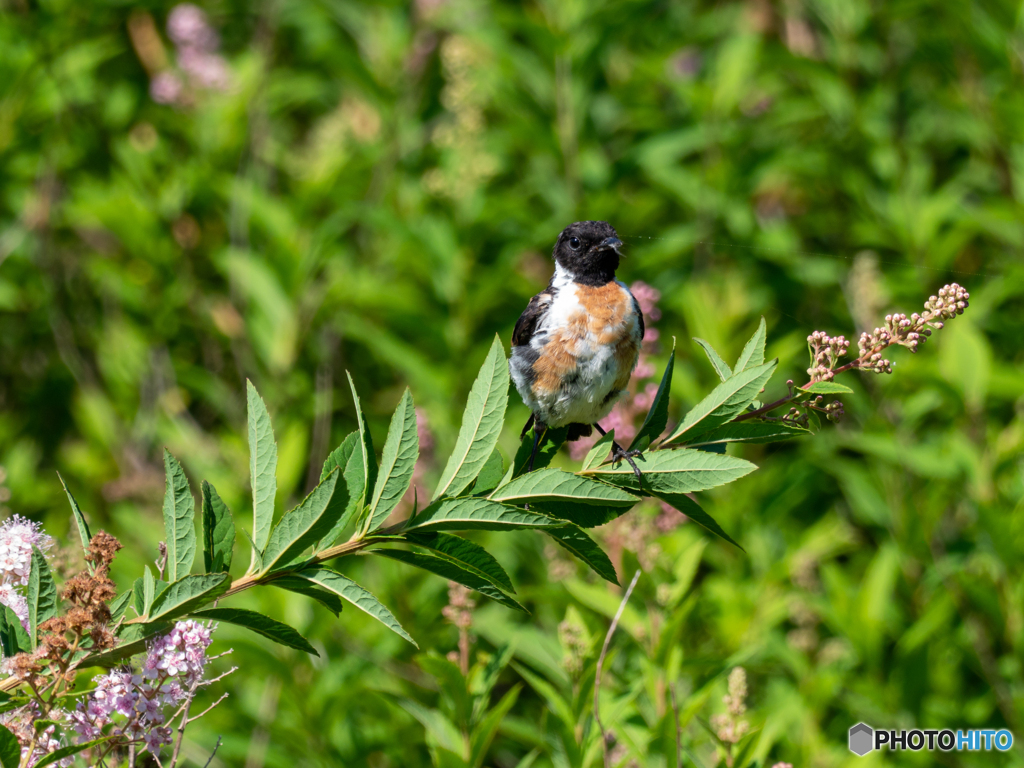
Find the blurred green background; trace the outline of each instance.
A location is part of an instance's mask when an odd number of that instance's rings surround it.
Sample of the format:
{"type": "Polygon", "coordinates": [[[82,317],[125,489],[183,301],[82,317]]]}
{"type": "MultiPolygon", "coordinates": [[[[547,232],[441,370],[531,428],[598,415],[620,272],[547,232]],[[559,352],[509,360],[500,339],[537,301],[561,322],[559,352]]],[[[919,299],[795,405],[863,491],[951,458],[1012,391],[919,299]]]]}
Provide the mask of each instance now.
{"type": "MultiPolygon", "coordinates": [[[[732,360],[763,314],[781,369],[772,386],[805,376],[805,336],[816,328],[854,338],[890,311],[914,312],[941,285],[955,280],[971,290],[971,307],[913,356],[898,349],[893,376],[848,375],[847,420],[799,443],[740,449],[762,469],[707,496],[708,509],[747,550],[744,554],[692,525],[659,525],[660,509],[640,509],[601,533],[627,577],[644,569],[607,667],[605,716],[619,736],[616,765],[675,766],[671,689],[677,690],[685,742],[704,765],[789,762],[798,768],[860,764],[1024,765],[1024,714],[1024,5],[1007,0],[547,1],[419,0],[415,4],[342,0],[215,0],[203,6],[220,39],[184,45],[167,31],[172,2],[5,0],[0,1],[0,462],[6,473],[3,505],[64,535],[70,516],[55,472],[60,471],[93,521],[126,542],[116,565],[121,584],[136,577],[161,538],[162,446],[179,456],[194,481],[209,478],[240,517],[248,502],[244,380],[252,379],[268,403],[279,439],[278,505],[292,504],[318,479],[321,460],[355,424],[344,371],[356,378],[378,446],[403,387],[409,385],[436,444],[420,471],[426,489],[453,444],[466,393],[496,331],[506,343],[520,311],[549,278],[552,241],[566,224],[585,217],[610,220],[628,246],[620,276],[660,290],[658,374],[676,335],[675,418],[718,381],[691,336],[706,338],[732,360]],[[850,755],[845,731],[860,720],[882,727],[1010,727],[1018,741],[1011,753],[850,755]],[[749,749],[730,758],[699,723],[725,711],[726,676],[736,664],[747,669],[749,749]]],[[[322,652],[316,660],[222,626],[214,648],[235,647],[229,700],[189,729],[189,764],[203,765],[219,733],[225,738],[212,766],[429,766],[438,754],[438,687],[407,644],[351,609],[338,618],[288,592],[238,598],[298,627],[322,652]]],[[[511,636],[519,639],[497,693],[524,685],[484,761],[489,767],[599,765],[599,749],[578,760],[566,740],[594,741],[592,728],[564,729],[551,691],[572,692],[580,655],[591,666],[619,596],[526,534],[481,536],[510,572],[531,617],[482,603],[473,616],[474,652],[481,660],[511,636]]],[[[345,568],[391,607],[427,653],[455,650],[458,631],[440,615],[449,598],[445,582],[377,558],[345,568]]],[[[527,412],[515,395],[501,448],[510,456],[527,412]]]]}

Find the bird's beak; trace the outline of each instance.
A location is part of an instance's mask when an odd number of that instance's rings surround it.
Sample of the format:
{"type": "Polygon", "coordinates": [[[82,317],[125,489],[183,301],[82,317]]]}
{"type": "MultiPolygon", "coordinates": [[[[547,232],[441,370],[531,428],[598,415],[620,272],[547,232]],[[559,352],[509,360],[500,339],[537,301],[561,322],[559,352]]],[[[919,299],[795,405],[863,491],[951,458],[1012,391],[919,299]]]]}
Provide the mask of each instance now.
{"type": "Polygon", "coordinates": [[[619,250],[623,244],[619,238],[615,237],[608,237],[600,243],[597,250],[619,250]]]}

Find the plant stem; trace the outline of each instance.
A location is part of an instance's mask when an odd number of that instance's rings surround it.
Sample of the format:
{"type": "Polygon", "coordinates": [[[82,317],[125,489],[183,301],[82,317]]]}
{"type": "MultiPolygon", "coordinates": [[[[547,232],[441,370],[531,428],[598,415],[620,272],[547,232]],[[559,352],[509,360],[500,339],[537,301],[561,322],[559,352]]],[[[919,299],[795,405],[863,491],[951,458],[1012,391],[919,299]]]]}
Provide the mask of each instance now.
{"type": "Polygon", "coordinates": [[[594,716],[601,734],[604,762],[605,768],[611,768],[611,757],[609,749],[611,736],[606,730],[600,718],[599,697],[603,664],[612,638],[622,614],[641,573],[639,569],[635,574],[624,595],[607,633],[596,666],[594,688],[594,716]]]}

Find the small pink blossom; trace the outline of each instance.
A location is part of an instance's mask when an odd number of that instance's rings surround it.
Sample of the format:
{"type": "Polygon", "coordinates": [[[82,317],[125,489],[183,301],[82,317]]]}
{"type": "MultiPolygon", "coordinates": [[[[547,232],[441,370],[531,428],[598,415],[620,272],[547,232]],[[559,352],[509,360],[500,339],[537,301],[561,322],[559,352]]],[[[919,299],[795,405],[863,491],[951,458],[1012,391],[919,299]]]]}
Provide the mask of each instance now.
{"type": "Polygon", "coordinates": [[[53,538],[42,532],[41,525],[15,514],[0,525],[0,583],[11,583],[19,585],[27,585],[31,562],[32,550],[33,545],[45,553],[53,545],[53,538]]]}

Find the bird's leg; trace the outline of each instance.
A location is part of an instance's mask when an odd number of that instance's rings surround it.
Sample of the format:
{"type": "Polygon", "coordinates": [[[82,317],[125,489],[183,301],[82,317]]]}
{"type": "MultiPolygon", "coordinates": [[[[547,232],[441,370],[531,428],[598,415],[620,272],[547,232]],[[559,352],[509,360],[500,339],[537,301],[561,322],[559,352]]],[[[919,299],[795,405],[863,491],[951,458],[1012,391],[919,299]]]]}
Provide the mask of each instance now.
{"type": "MultiPolygon", "coordinates": [[[[635,456],[645,461],[645,458],[640,450],[636,449],[627,451],[620,446],[617,442],[613,440],[612,447],[612,461],[618,461],[625,460],[631,467],[638,481],[642,484],[643,476],[641,471],[633,460],[635,456]]],[[[596,422],[593,426],[603,437],[608,433],[596,422]]]]}
{"type": "Polygon", "coordinates": [[[534,431],[535,431],[533,447],[530,458],[528,462],[526,472],[532,472],[538,449],[541,436],[547,431],[547,426],[542,424],[538,421],[534,421],[534,431]]]}
{"type": "Polygon", "coordinates": [[[521,431],[520,440],[524,438],[526,434],[535,421],[535,416],[532,412],[531,414],[521,431]]]}

